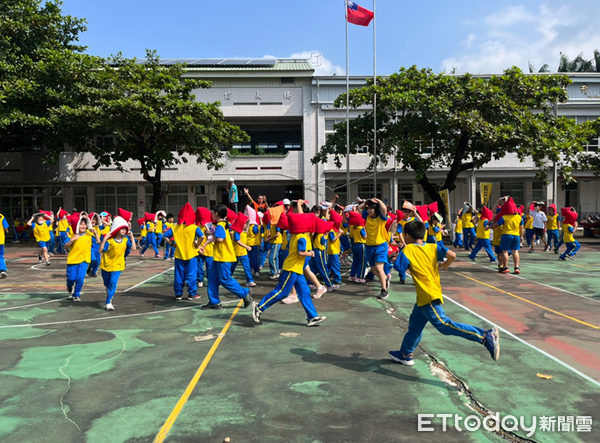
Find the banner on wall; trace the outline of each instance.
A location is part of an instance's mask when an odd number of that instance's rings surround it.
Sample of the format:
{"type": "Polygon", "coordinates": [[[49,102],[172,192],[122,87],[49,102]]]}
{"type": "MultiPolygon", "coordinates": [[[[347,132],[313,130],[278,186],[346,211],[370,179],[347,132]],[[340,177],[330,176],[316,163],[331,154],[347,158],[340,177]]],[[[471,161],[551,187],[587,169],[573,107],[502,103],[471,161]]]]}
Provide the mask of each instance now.
{"type": "Polygon", "coordinates": [[[490,198],[492,190],[493,183],[487,183],[481,182],[480,184],[480,188],[481,204],[485,206],[488,202],[490,198]]]}

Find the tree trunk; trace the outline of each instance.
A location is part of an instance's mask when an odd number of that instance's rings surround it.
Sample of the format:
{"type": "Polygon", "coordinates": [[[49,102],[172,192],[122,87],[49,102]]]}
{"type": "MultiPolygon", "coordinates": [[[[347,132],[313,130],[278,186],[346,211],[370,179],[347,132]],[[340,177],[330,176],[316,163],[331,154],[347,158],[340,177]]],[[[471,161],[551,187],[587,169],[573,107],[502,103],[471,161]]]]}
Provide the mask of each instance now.
{"type": "Polygon", "coordinates": [[[161,176],[162,168],[157,166],[154,176],[151,176],[147,170],[142,169],[142,174],[144,179],[150,183],[153,187],[153,194],[151,208],[151,212],[156,213],[160,208],[161,203],[164,195],[162,191],[162,185],[161,176]]]}
{"type": "MultiPolygon", "coordinates": [[[[438,203],[438,213],[443,216],[446,214],[446,208],[444,203],[439,194],[439,193],[431,183],[425,174],[422,179],[418,180],[417,182],[423,189],[426,194],[434,201],[438,203]]],[[[449,222],[447,219],[447,223],[449,222]]]]}

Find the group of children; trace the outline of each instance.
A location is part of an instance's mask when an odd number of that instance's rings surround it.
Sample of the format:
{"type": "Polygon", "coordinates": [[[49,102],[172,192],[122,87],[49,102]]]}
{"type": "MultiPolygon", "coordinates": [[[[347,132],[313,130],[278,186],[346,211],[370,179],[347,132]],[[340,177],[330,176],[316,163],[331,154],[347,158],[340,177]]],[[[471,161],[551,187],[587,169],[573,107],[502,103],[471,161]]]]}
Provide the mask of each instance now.
{"type": "Polygon", "coordinates": [[[457,248],[464,247],[465,250],[470,251],[469,258],[475,262],[478,253],[482,248],[486,252],[491,263],[498,263],[498,272],[506,274],[510,272],[508,266],[508,257],[512,255],[514,266],[514,274],[520,274],[520,250],[524,243],[529,247],[529,253],[534,253],[536,243],[542,243],[544,252],[550,251],[553,247],[555,254],[559,254],[560,247],[564,244],[566,248],[565,252],[558,257],[562,262],[568,258],[573,260],[580,247],[579,243],[575,240],[574,235],[578,225],[577,220],[578,215],[574,208],[563,208],[558,216],[555,203],[547,207],[547,211],[543,210],[544,204],[540,202],[533,202],[526,212],[524,206],[517,206],[512,198],[507,196],[500,199],[496,202],[496,213],[483,205],[478,212],[471,204],[467,203],[458,212],[454,229],[455,235],[453,245],[457,248]],[[494,233],[490,244],[490,232],[494,233]]]}
{"type": "MultiPolygon", "coordinates": [[[[380,284],[379,299],[388,298],[392,268],[399,273],[401,283],[405,282],[408,270],[416,286],[417,301],[410,316],[408,331],[399,350],[390,352],[390,359],[406,365],[413,365],[412,354],[421,338],[424,327],[429,321],[440,332],[447,335],[457,335],[484,345],[496,361],[499,356],[499,337],[496,327],[488,330],[454,322],[444,314],[439,270],[447,270],[456,255],[446,248],[442,240],[446,227],[435,203],[417,207],[405,201],[401,210],[393,212],[380,200],[372,198],[343,207],[326,201],[309,208],[308,202],[283,200],[270,207],[256,205],[246,206],[243,212],[237,213],[222,205],[194,210],[188,202],[179,212],[177,218],[162,211],[147,214],[137,221],[142,229],[141,256],[151,247],[156,257],[174,261],[174,296],[180,301],[187,286],[188,300],[199,299],[198,289],[207,281],[208,302],[202,309],[222,309],[219,293],[221,286],[241,299],[245,308],[252,306],[252,318],[259,324],[266,310],[277,302],[290,303],[300,302],[306,313],[307,326],[315,326],[327,318],[318,314],[313,302],[327,292],[338,289],[342,283],[340,265],[353,257],[348,282],[363,284],[376,277],[380,284]],[[268,257],[270,278],[277,281],[277,285],[259,301],[253,301],[252,290],[268,257]],[[243,270],[245,285],[241,285],[233,276],[238,263],[243,270]],[[162,257],[158,248],[164,242],[165,249],[162,257]]],[[[79,301],[85,277],[94,275],[99,265],[107,292],[105,309],[114,310],[112,299],[116,291],[119,277],[125,268],[125,259],[137,246],[131,230],[131,213],[119,208],[119,215],[112,220],[109,214],[57,213],[55,240],[67,253],[67,289],[74,301],[79,301]]],[[[526,216],[510,197],[498,200],[495,212],[485,207],[478,211],[468,204],[459,212],[454,245],[470,251],[469,257],[474,260],[482,248],[492,262],[499,261],[499,272],[508,273],[508,256],[512,255],[515,265],[515,273],[519,273],[519,251],[528,216],[532,219],[533,236],[529,246],[533,252],[536,235],[549,250],[552,241],[556,252],[560,246],[558,218],[553,204],[542,217],[539,205],[534,204],[526,216]],[[548,232],[548,243],[543,240],[544,230],[548,232]],[[495,234],[490,244],[490,231],[495,234]]],[[[53,236],[54,215],[42,212],[29,220],[40,249],[40,259],[50,265],[50,243],[53,236]]],[[[559,259],[573,258],[580,246],[573,238],[577,215],[572,208],[562,208],[562,239],[568,250],[559,259]]],[[[0,276],[6,278],[6,268],[3,258],[3,246],[7,224],[0,214],[0,276]]]]}

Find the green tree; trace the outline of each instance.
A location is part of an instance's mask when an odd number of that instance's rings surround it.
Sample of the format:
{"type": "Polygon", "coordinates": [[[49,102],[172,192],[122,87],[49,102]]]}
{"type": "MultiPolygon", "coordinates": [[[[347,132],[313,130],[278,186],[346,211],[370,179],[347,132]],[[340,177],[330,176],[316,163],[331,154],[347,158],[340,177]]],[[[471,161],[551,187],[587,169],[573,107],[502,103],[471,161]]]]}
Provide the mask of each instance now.
{"type": "MultiPolygon", "coordinates": [[[[577,125],[573,120],[553,117],[552,103],[567,101],[566,87],[570,82],[569,77],[556,75],[525,75],[515,66],[501,75],[485,79],[466,74],[462,76],[448,76],[412,66],[386,78],[378,79],[376,88],[370,80],[365,87],[350,91],[349,104],[355,108],[372,105],[374,92],[377,91],[377,150],[379,161],[386,164],[394,156],[403,171],[415,171],[417,181],[428,195],[443,208],[438,189],[428,176],[431,171],[445,171],[446,177],[439,190],[447,189],[451,192],[456,188],[455,181],[461,172],[480,168],[492,160],[498,160],[510,153],[516,154],[520,160],[533,159],[541,179],[546,180],[547,161],[556,161],[562,168],[563,176],[567,182],[572,179],[571,172],[583,147],[596,130],[592,124],[577,125]]],[[[336,131],[313,159],[312,163],[325,162],[332,155],[338,168],[342,166],[341,158],[346,156],[346,121],[335,125],[336,131]]],[[[350,122],[350,153],[355,154],[360,146],[373,146],[373,112],[369,111],[350,122]]],[[[339,107],[345,105],[345,93],[336,100],[335,105],[339,107]]]]}
{"type": "Polygon", "coordinates": [[[571,61],[567,55],[561,52],[559,60],[558,72],[600,72],[600,52],[597,50],[594,51],[594,59],[586,59],[581,53],[571,61]]]}
{"type": "Polygon", "coordinates": [[[0,138],[5,146],[17,148],[35,143],[40,144],[60,144],[61,135],[57,133],[55,123],[52,117],[52,109],[64,105],[74,105],[80,101],[87,81],[94,77],[99,58],[83,54],[85,47],[77,43],[79,34],[86,30],[85,20],[62,15],[61,1],[21,0],[3,0],[0,4],[0,138]]]}
{"type": "Polygon", "coordinates": [[[195,159],[197,163],[205,163],[211,168],[221,168],[222,153],[219,147],[229,147],[234,143],[248,140],[248,135],[238,127],[225,122],[218,103],[197,103],[193,91],[200,88],[210,88],[211,82],[184,79],[185,67],[181,65],[162,65],[155,51],[147,51],[146,60],[126,59],[119,54],[109,59],[104,67],[97,73],[98,79],[97,87],[89,91],[86,104],[72,107],[64,106],[55,112],[55,118],[72,131],[66,140],[76,151],[92,153],[96,160],[95,168],[112,165],[125,172],[124,162],[131,160],[139,162],[143,178],[153,185],[152,211],[157,211],[163,198],[161,173],[164,169],[176,164],[187,163],[189,158],[195,159]],[[114,135],[117,143],[106,143],[104,135],[114,135]]]}

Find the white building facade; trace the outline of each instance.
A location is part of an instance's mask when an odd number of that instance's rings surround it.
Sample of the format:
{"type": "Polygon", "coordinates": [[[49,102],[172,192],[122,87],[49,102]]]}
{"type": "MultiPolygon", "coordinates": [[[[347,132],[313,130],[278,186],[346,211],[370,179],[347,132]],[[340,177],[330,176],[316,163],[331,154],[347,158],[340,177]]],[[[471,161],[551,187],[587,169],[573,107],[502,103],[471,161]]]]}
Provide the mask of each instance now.
{"type": "MultiPolygon", "coordinates": [[[[334,100],[346,90],[345,78],[315,76],[313,67],[308,60],[279,59],[275,60],[235,60],[182,60],[188,63],[187,77],[212,81],[212,88],[195,91],[199,101],[220,102],[226,120],[241,127],[250,135],[251,141],[234,147],[231,152],[223,152],[224,169],[210,170],[193,159],[162,171],[163,187],[167,193],[162,205],[167,212],[176,213],[185,202],[208,207],[226,200],[225,188],[229,177],[234,177],[240,192],[246,186],[253,197],[264,193],[271,202],[302,197],[312,203],[339,195],[342,203],[357,197],[378,196],[395,207],[405,199],[418,204],[430,203],[429,199],[415,182],[414,173],[402,172],[392,161],[378,169],[376,191],[372,171],[366,171],[372,159],[367,153],[352,156],[350,162],[350,189],[346,191],[346,169],[336,169],[333,161],[313,166],[311,158],[317,153],[336,122],[346,118],[346,110],[333,107],[334,100]]],[[[56,166],[44,163],[45,152],[42,146],[25,146],[7,153],[0,142],[0,212],[9,218],[25,217],[41,209],[73,209],[93,211],[105,210],[114,213],[119,206],[141,214],[150,208],[152,187],[142,179],[137,161],[125,163],[126,173],[111,167],[95,170],[92,155],[65,151],[56,166]]],[[[600,181],[592,172],[578,171],[575,175],[578,182],[565,186],[558,177],[554,180],[552,165],[548,165],[550,184],[544,185],[535,178],[536,169],[532,163],[520,163],[516,157],[509,156],[499,161],[493,161],[481,169],[460,174],[456,190],[450,194],[451,209],[461,207],[464,201],[479,202],[479,182],[493,182],[492,200],[509,193],[519,203],[525,204],[534,200],[552,202],[556,183],[556,206],[574,206],[583,215],[600,212],[600,181]]],[[[600,73],[569,74],[573,81],[568,90],[569,101],[558,106],[558,114],[581,121],[600,118],[600,73]]],[[[431,181],[444,182],[445,170],[429,173],[431,181]]],[[[351,77],[351,87],[362,87],[366,77],[351,77]]],[[[598,149],[598,139],[587,147],[591,152],[598,149]]],[[[350,110],[351,119],[364,111],[350,110]]]]}

